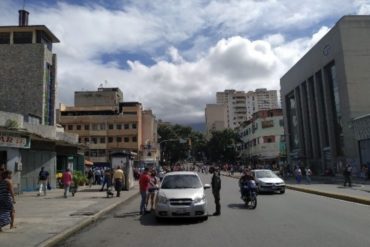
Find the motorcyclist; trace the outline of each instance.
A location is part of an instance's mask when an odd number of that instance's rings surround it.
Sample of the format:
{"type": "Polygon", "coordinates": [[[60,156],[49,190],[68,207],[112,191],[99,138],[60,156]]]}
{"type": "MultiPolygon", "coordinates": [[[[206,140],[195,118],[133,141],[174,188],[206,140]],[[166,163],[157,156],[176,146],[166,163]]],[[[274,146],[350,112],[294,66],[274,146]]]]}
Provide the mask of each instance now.
{"type": "MultiPolygon", "coordinates": [[[[239,184],[241,195],[242,199],[243,197],[243,190],[245,189],[243,187],[246,183],[248,186],[250,181],[254,181],[254,177],[250,169],[246,168],[248,169],[245,169],[242,176],[241,176],[239,180],[239,184]]],[[[249,189],[249,186],[248,187],[249,189]]]]}

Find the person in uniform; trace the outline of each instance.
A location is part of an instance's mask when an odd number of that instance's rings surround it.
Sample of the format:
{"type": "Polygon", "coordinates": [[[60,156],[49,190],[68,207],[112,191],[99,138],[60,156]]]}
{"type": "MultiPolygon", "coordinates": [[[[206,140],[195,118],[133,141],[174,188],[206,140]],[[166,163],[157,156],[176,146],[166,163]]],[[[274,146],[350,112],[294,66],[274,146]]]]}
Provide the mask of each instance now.
{"type": "Polygon", "coordinates": [[[212,214],[215,216],[219,216],[221,213],[220,197],[221,183],[220,173],[218,168],[212,167],[211,167],[209,171],[211,173],[213,173],[211,184],[212,188],[212,192],[214,197],[216,207],[216,211],[212,214]]]}

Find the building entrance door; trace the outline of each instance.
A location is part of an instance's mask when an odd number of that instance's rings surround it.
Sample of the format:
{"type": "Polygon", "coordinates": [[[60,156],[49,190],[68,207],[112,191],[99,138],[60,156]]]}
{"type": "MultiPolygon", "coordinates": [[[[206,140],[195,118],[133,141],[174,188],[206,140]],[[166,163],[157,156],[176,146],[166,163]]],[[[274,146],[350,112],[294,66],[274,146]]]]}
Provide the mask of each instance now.
{"type": "Polygon", "coordinates": [[[5,151],[0,151],[0,165],[5,164],[5,169],[7,169],[7,152],[5,151]]]}

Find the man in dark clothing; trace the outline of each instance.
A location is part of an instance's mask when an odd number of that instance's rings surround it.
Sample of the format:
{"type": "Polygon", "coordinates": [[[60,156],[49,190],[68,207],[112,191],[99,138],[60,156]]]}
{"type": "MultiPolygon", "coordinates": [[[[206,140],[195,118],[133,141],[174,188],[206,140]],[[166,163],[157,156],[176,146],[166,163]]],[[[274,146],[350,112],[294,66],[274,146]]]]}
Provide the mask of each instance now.
{"type": "Polygon", "coordinates": [[[350,188],[352,186],[351,182],[351,178],[352,168],[350,164],[347,164],[343,172],[344,180],[344,188],[348,182],[350,188]]]}
{"type": "Polygon", "coordinates": [[[214,198],[216,207],[216,211],[212,214],[215,216],[219,216],[221,214],[220,197],[221,182],[219,170],[216,168],[211,167],[209,171],[211,173],[213,173],[211,184],[212,186],[212,191],[214,198]]]}

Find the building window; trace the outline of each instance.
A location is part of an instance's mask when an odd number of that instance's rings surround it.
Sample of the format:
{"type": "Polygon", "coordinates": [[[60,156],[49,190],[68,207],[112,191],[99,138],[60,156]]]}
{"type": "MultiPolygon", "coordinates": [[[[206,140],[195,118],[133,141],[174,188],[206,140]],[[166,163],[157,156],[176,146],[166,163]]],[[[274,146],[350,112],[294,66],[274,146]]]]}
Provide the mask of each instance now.
{"type": "Polygon", "coordinates": [[[94,131],[98,130],[98,124],[92,124],[92,130],[94,131]]]}
{"type": "Polygon", "coordinates": [[[91,126],[87,125],[84,125],[84,129],[87,130],[91,129],[89,127],[91,126]]]}
{"type": "Polygon", "coordinates": [[[96,137],[92,137],[91,140],[91,141],[93,144],[97,144],[97,138],[96,137]]]}
{"type": "Polygon", "coordinates": [[[137,128],[137,124],[135,123],[132,124],[132,129],[136,129],[137,128]]]}
{"type": "Polygon", "coordinates": [[[100,139],[100,143],[105,143],[106,142],[106,138],[105,137],[101,137],[100,139]]]}
{"type": "Polygon", "coordinates": [[[109,124],[108,127],[111,131],[112,130],[114,129],[114,125],[113,124],[109,124]]]}
{"type": "Polygon", "coordinates": [[[124,141],[125,143],[129,142],[129,137],[124,137],[124,141]]]}
{"type": "Polygon", "coordinates": [[[0,44],[10,44],[10,32],[0,32],[0,44]]]}
{"type": "Polygon", "coordinates": [[[77,130],[81,130],[81,125],[77,125],[76,128],[77,130]]]}
{"type": "Polygon", "coordinates": [[[120,137],[116,137],[116,142],[118,143],[122,142],[122,138],[120,137]]]}
{"type": "Polygon", "coordinates": [[[274,125],[273,120],[266,120],[268,121],[263,121],[261,122],[262,128],[269,128],[274,127],[274,125]]]}
{"type": "Polygon", "coordinates": [[[13,43],[16,44],[23,44],[32,43],[33,32],[14,32],[13,35],[13,43]]]}
{"type": "Polygon", "coordinates": [[[116,127],[116,129],[122,129],[122,128],[121,124],[117,124],[116,127]]]}
{"type": "Polygon", "coordinates": [[[89,143],[89,138],[87,137],[85,137],[84,140],[85,143],[89,143]]]}
{"type": "Polygon", "coordinates": [[[80,136],[78,139],[79,144],[80,143],[82,143],[82,138],[80,136]]]}
{"type": "Polygon", "coordinates": [[[101,123],[99,127],[100,130],[105,130],[106,128],[106,127],[105,123],[101,123]]]}
{"type": "Polygon", "coordinates": [[[129,124],[124,124],[124,129],[129,129],[129,124]]]}
{"type": "Polygon", "coordinates": [[[132,138],[132,142],[137,142],[137,137],[135,136],[133,137],[132,138]]]}
{"type": "Polygon", "coordinates": [[[282,119],[279,120],[279,125],[282,126],[284,126],[284,120],[282,119]]]}
{"type": "Polygon", "coordinates": [[[113,142],[113,137],[108,137],[108,142],[111,143],[113,142]]]}
{"type": "Polygon", "coordinates": [[[73,125],[68,125],[68,130],[73,130],[73,125]]]}

